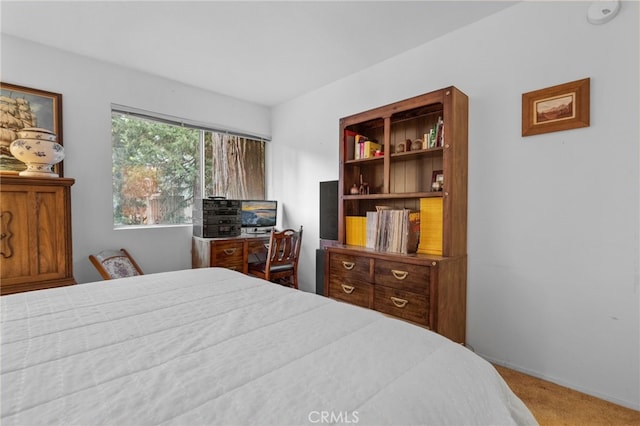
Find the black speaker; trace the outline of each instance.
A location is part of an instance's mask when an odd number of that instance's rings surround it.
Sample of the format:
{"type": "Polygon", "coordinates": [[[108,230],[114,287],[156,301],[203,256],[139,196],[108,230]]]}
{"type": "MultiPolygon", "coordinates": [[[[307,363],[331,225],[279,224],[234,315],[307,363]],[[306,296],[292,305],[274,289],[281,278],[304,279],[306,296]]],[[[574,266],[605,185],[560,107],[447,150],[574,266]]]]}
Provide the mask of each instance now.
{"type": "Polygon", "coordinates": [[[316,249],[316,294],[324,295],[324,275],[325,249],[316,249]]]}
{"type": "Polygon", "coordinates": [[[338,240],[338,180],[334,181],[330,181],[320,182],[320,210],[319,214],[320,218],[320,239],[331,240],[338,240]]]}

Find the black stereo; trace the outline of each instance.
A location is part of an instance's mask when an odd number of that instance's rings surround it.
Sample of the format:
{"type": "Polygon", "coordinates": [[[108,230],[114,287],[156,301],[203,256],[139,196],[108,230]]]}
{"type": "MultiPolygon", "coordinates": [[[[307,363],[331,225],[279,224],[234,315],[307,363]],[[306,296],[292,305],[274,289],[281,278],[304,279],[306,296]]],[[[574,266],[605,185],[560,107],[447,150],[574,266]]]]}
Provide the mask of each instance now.
{"type": "Polygon", "coordinates": [[[230,237],[241,235],[241,200],[213,199],[197,199],[194,205],[193,214],[193,235],[205,238],[230,237]]]}

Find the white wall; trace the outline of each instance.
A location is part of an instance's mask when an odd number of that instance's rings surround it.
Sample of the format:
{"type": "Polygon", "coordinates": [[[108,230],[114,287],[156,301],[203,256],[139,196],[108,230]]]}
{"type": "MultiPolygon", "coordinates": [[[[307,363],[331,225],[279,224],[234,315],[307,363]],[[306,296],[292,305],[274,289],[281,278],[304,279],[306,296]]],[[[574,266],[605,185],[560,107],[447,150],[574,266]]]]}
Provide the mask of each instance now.
{"type": "Polygon", "coordinates": [[[2,70],[1,81],[63,94],[63,142],[65,149],[64,176],[75,178],[76,182],[72,188],[72,206],[74,274],[77,281],[81,283],[101,279],[86,257],[104,248],[127,247],[146,273],[191,268],[191,225],[168,228],[113,230],[110,104],[114,103],[174,116],[264,135],[270,135],[270,112],[268,108],[227,97],[182,84],[47,47],[2,34],[2,70]]]}
{"type": "Polygon", "coordinates": [[[305,224],[301,278],[303,289],[314,290],[314,251],[318,246],[318,182],[338,178],[338,118],[450,85],[456,86],[470,97],[468,252],[469,256],[467,340],[478,353],[496,362],[640,410],[640,297],[638,271],[639,255],[639,87],[638,2],[625,2],[618,16],[608,24],[595,26],[586,22],[586,10],[591,2],[524,2],[458,31],[273,109],[272,196],[284,203],[291,224],[305,224]],[[584,78],[591,77],[591,127],[521,138],[521,93],[584,78]]]}

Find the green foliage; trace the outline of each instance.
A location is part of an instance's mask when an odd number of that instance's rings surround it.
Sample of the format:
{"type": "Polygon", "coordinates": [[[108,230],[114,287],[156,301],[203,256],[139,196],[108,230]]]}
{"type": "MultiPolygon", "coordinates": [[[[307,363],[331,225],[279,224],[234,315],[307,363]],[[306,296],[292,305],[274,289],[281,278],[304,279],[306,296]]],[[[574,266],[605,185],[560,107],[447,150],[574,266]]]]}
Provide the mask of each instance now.
{"type": "Polygon", "coordinates": [[[191,223],[191,214],[190,209],[198,176],[198,150],[199,130],[180,127],[147,120],[129,117],[123,114],[112,113],[113,192],[114,224],[119,225],[150,224],[170,224],[191,223]]]}
{"type": "Polygon", "coordinates": [[[265,146],[264,142],[227,134],[187,128],[129,116],[115,111],[112,115],[113,197],[114,225],[184,224],[192,222],[192,208],[194,199],[214,195],[243,199],[262,199],[265,195],[264,172],[265,146]],[[199,143],[201,132],[204,137],[204,170],[199,170],[199,143]],[[200,193],[200,179],[204,179],[204,194],[200,193]]]}

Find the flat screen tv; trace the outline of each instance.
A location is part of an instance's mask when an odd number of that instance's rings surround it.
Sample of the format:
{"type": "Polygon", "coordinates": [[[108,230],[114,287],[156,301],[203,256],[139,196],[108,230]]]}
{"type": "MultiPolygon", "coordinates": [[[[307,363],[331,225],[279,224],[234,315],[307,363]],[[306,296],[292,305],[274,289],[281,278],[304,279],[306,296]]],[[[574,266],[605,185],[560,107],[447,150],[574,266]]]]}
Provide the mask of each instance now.
{"type": "Polygon", "coordinates": [[[248,232],[268,232],[272,228],[276,226],[277,212],[277,201],[273,200],[241,200],[241,223],[243,228],[248,232]]]}

